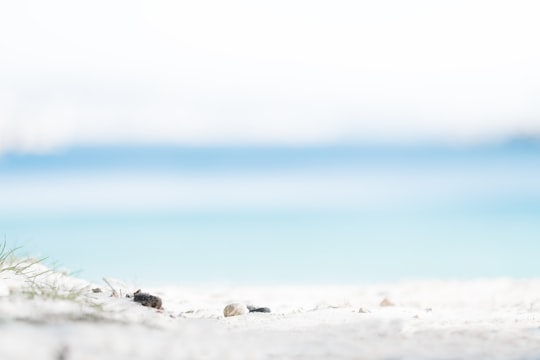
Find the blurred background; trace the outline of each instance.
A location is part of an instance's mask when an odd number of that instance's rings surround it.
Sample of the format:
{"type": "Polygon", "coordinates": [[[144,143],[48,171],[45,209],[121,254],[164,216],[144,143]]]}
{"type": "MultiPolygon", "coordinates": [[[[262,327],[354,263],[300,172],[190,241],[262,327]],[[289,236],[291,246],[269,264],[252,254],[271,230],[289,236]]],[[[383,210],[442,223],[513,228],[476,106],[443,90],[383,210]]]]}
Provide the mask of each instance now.
{"type": "Polygon", "coordinates": [[[47,256],[91,281],[107,276],[141,284],[284,283],[359,283],[417,278],[539,277],[537,255],[540,250],[540,49],[538,44],[540,5],[534,1],[271,1],[52,1],[3,2],[0,6],[0,235],[29,254],[47,256]]]}

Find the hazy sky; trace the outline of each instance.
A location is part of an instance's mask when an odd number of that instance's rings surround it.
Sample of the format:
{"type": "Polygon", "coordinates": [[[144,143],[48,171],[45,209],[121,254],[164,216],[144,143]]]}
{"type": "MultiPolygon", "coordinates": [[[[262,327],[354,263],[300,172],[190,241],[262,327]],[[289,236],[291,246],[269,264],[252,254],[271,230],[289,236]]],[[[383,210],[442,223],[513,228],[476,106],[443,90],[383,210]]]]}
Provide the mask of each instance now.
{"type": "Polygon", "coordinates": [[[341,142],[473,142],[497,140],[514,135],[540,135],[540,48],[538,44],[540,4],[534,1],[237,1],[21,1],[3,1],[0,7],[0,151],[13,150],[39,151],[81,144],[168,144],[175,145],[256,144],[321,144],[341,142]]]}

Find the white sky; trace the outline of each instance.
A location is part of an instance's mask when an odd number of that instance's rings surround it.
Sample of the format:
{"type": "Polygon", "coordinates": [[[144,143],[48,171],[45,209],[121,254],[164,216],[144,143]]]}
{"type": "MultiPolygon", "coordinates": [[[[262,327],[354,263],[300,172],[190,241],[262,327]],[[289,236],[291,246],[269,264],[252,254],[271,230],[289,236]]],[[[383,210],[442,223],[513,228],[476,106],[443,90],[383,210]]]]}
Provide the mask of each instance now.
{"type": "Polygon", "coordinates": [[[540,45],[540,1],[189,1],[21,1],[4,1],[0,6],[0,152],[8,150],[40,151],[79,144],[168,144],[191,145],[226,144],[322,144],[340,142],[470,142],[498,140],[515,135],[540,135],[540,45]]]}

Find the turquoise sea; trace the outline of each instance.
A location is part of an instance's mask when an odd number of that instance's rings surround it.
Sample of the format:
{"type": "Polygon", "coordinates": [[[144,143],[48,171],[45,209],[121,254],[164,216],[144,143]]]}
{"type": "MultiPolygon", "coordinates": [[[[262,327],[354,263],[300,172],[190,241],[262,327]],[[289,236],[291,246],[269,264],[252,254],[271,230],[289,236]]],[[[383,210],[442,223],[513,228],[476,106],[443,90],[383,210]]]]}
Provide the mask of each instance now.
{"type": "Polygon", "coordinates": [[[0,233],[11,246],[22,246],[20,253],[48,257],[48,262],[77,272],[83,278],[98,281],[105,275],[137,284],[209,284],[222,283],[261,284],[360,283],[417,278],[539,277],[538,258],[540,251],[540,143],[518,139],[508,143],[462,147],[439,145],[377,146],[339,145],[308,147],[109,147],[79,147],[43,154],[8,153],[0,156],[0,233]]]}

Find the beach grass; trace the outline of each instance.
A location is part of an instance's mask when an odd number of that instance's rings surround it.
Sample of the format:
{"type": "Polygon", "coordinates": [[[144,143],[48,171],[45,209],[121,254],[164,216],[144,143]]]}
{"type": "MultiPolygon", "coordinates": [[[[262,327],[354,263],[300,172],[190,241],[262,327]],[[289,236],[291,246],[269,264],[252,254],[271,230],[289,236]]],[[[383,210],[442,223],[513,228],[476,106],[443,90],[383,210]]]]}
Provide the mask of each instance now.
{"type": "Polygon", "coordinates": [[[22,248],[18,247],[8,247],[8,242],[4,239],[0,244],[0,276],[2,274],[19,277],[24,281],[25,286],[20,289],[19,293],[30,299],[37,298],[55,300],[79,301],[88,290],[88,286],[80,287],[66,286],[57,280],[51,280],[52,277],[58,279],[64,276],[71,276],[67,272],[58,270],[54,267],[50,268],[43,264],[47,257],[34,258],[26,257],[18,257],[17,252],[22,248]]]}
{"type": "Polygon", "coordinates": [[[40,258],[20,258],[16,256],[16,253],[21,247],[8,248],[7,242],[5,239],[0,245],[0,273],[5,272],[11,272],[17,275],[22,275],[30,279],[35,278],[53,270],[50,269],[44,270],[41,272],[32,271],[35,265],[43,263],[47,259],[46,257],[40,258]]]}

